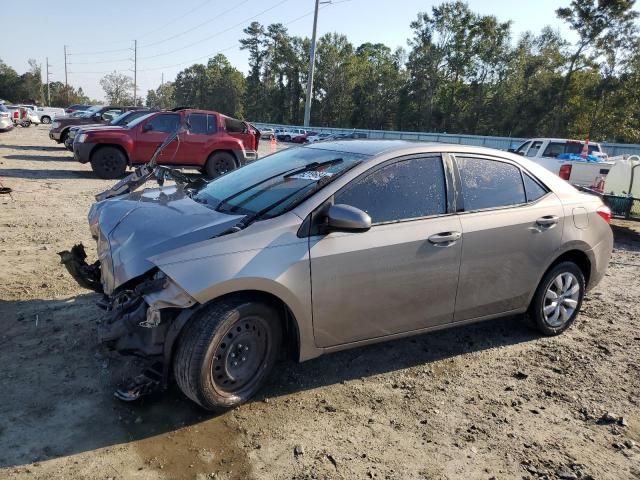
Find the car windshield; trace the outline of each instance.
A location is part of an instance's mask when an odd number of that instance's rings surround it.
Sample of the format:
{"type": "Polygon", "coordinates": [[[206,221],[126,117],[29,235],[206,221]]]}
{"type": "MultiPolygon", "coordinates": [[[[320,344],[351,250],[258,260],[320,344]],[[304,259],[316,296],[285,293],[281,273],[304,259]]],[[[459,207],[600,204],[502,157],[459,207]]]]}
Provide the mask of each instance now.
{"type": "Polygon", "coordinates": [[[133,128],[152,115],[153,115],[154,111],[150,113],[146,114],[139,117],[126,124],[126,128],[130,129],[133,128]]]}
{"type": "Polygon", "coordinates": [[[265,218],[277,216],[291,209],[309,195],[365,159],[367,155],[320,149],[301,147],[287,149],[273,154],[239,169],[233,171],[206,184],[194,195],[193,199],[224,213],[250,215],[259,215],[265,218]]]}
{"type": "Polygon", "coordinates": [[[123,112],[112,118],[110,122],[111,125],[117,125],[121,122],[126,119],[126,117],[130,116],[132,113],[131,111],[126,111],[128,112],[123,112]]]}

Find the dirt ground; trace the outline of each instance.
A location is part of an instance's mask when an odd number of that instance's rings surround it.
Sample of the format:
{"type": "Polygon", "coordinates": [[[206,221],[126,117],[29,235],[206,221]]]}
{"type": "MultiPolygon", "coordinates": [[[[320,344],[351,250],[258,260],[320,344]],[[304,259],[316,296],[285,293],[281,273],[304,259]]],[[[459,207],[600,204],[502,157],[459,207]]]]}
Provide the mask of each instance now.
{"type": "Polygon", "coordinates": [[[45,125],[0,134],[0,183],[14,191],[0,198],[0,478],[5,479],[437,479],[589,479],[640,479],[640,223],[615,222],[616,246],[607,277],[588,297],[576,325],[558,338],[540,338],[518,318],[509,318],[335,354],[301,364],[283,363],[260,398],[223,415],[213,416],[190,404],[175,387],[166,395],[148,398],[138,404],[122,404],[111,396],[124,360],[105,354],[95,346],[96,296],[80,289],[61,266],[56,253],[79,241],[93,247],[85,217],[94,195],[113,183],[94,178],[89,166],[74,162],[69,152],[48,139],[45,125]]]}

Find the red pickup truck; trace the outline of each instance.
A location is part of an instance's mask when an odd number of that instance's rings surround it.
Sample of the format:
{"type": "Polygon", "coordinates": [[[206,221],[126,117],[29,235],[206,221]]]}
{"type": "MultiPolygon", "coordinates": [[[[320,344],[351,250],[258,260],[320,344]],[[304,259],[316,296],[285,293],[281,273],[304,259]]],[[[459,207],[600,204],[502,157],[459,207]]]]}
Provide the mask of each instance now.
{"type": "Polygon", "coordinates": [[[158,159],[158,164],[198,169],[210,178],[216,177],[256,159],[260,134],[250,123],[231,118],[216,112],[192,109],[181,109],[176,111],[157,112],[146,115],[131,122],[125,127],[99,127],[86,129],[75,138],[73,150],[75,159],[83,163],[90,162],[93,170],[100,178],[109,179],[120,178],[125,172],[127,167],[147,163],[151,158],[156,149],[165,139],[170,132],[174,132],[183,123],[189,125],[188,130],[180,134],[175,142],[166,147],[158,159]]]}

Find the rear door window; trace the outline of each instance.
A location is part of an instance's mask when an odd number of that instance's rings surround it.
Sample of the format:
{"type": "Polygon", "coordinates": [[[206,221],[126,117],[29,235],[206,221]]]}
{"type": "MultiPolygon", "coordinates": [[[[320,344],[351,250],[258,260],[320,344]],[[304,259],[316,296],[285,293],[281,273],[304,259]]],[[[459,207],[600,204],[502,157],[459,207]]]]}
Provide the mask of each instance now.
{"type": "Polygon", "coordinates": [[[461,177],[465,211],[470,211],[503,207],[522,204],[526,202],[525,192],[520,168],[514,165],[505,162],[475,157],[456,156],[457,162],[461,177]]]}
{"type": "Polygon", "coordinates": [[[561,154],[565,153],[566,144],[559,142],[550,142],[543,152],[543,156],[548,157],[556,157],[561,154]]]}
{"type": "Polygon", "coordinates": [[[412,219],[446,213],[446,193],[444,172],[441,157],[426,157],[399,161],[379,168],[363,177],[356,179],[335,195],[334,202],[338,204],[347,204],[358,208],[368,213],[371,217],[373,223],[384,223],[412,219]]]}

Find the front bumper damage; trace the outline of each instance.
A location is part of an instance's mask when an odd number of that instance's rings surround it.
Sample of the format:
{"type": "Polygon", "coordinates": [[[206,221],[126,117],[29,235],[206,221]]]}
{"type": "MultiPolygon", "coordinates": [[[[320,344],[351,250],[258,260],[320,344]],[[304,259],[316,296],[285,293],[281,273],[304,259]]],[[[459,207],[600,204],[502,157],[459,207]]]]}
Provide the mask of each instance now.
{"type": "Polygon", "coordinates": [[[193,307],[197,302],[161,271],[155,268],[140,277],[131,280],[118,288],[109,295],[105,294],[101,282],[100,261],[88,265],[87,257],[83,244],[77,244],[69,251],[59,252],[61,262],[81,287],[103,294],[96,304],[104,313],[99,321],[98,334],[98,341],[109,350],[125,355],[133,355],[146,360],[147,366],[142,373],[131,377],[116,390],[115,395],[119,399],[129,401],[167,387],[171,359],[174,343],[181,328],[193,314],[193,307]]]}

